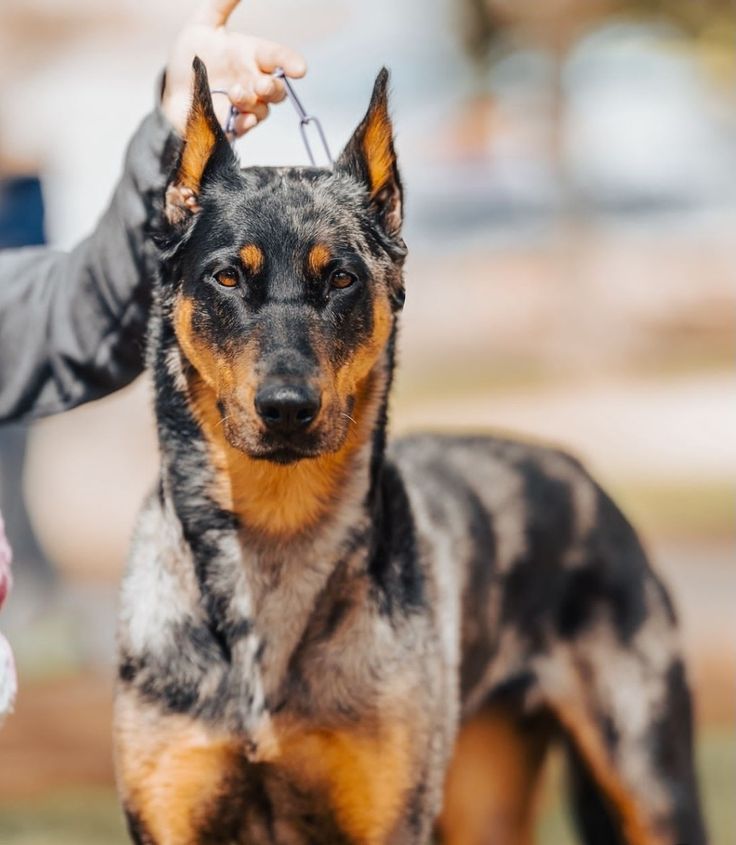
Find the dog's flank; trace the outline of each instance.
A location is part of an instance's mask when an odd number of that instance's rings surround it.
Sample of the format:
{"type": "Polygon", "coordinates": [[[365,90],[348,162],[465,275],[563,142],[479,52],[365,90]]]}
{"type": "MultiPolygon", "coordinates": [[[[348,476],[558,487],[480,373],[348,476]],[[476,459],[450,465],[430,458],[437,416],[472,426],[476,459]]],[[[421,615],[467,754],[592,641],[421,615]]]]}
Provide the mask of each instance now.
{"type": "Polygon", "coordinates": [[[162,257],[150,334],[149,363],[154,379],[161,454],[160,482],[140,518],[121,601],[119,684],[116,699],[116,762],[132,840],[156,845],[238,842],[250,845],[427,845],[434,834],[450,845],[529,842],[536,780],[549,743],[559,736],[569,743],[582,834],[588,843],[705,843],[692,767],[689,700],[668,600],[627,521],[574,460],[553,450],[490,438],[415,437],[386,448],[386,422],[399,314],[404,297],[401,189],[387,104],[387,75],[379,74],[368,112],[332,171],[310,168],[240,169],[212,111],[205,70],[200,64],[186,138],[168,190],[157,237],[162,257]]]}

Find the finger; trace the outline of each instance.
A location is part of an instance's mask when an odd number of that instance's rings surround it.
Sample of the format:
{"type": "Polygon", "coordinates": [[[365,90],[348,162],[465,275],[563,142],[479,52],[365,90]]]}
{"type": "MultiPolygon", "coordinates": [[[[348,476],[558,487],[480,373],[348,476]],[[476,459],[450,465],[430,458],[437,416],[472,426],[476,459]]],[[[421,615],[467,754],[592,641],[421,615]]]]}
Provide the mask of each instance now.
{"type": "Polygon", "coordinates": [[[277,104],[282,102],[286,98],[287,94],[286,88],[283,83],[279,80],[272,94],[267,97],[261,98],[263,101],[272,104],[277,104]]]}
{"type": "Polygon", "coordinates": [[[216,27],[225,25],[234,9],[235,9],[241,0],[204,0],[196,11],[193,19],[195,23],[216,27]]]}
{"type": "Polygon", "coordinates": [[[268,116],[270,110],[268,104],[261,102],[260,101],[257,105],[250,109],[248,113],[253,115],[257,118],[258,122],[265,120],[268,116]]]}
{"type": "Polygon", "coordinates": [[[259,40],[255,52],[256,63],[262,72],[271,73],[279,67],[283,68],[287,76],[299,78],[306,74],[306,61],[300,53],[285,46],[272,41],[259,40]]]}
{"type": "Polygon", "coordinates": [[[215,115],[220,125],[224,127],[227,123],[229,116],[230,104],[227,97],[218,95],[218,94],[212,97],[213,106],[215,113],[215,115]]]}
{"type": "Polygon", "coordinates": [[[241,114],[235,119],[234,126],[234,132],[236,137],[240,137],[258,124],[258,119],[256,115],[248,113],[249,114],[241,114]]]}
{"type": "Polygon", "coordinates": [[[232,103],[242,112],[247,112],[257,105],[259,98],[258,94],[255,92],[252,84],[245,85],[238,83],[228,89],[228,95],[232,103]]]}
{"type": "Polygon", "coordinates": [[[253,87],[255,92],[260,100],[267,103],[277,103],[282,101],[286,95],[286,90],[283,81],[272,76],[264,74],[256,80],[253,87]]]}

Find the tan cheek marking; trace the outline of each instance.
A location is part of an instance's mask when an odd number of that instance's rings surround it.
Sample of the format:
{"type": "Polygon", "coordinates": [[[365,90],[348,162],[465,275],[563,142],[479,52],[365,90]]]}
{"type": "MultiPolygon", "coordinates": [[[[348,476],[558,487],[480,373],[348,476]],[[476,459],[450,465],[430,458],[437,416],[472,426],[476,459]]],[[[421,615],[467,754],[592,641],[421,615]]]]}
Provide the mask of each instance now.
{"type": "Polygon", "coordinates": [[[229,772],[239,759],[240,751],[232,740],[210,734],[204,727],[184,716],[163,716],[136,703],[131,695],[116,704],[115,754],[118,781],[124,802],[139,818],[158,845],[196,845],[199,841],[197,827],[203,820],[203,815],[217,798],[229,772]]]}
{"type": "Polygon", "coordinates": [[[375,735],[347,731],[307,731],[284,736],[281,743],[282,752],[277,762],[298,779],[326,788],[339,825],[355,843],[362,845],[382,845],[396,823],[405,797],[411,784],[411,757],[409,749],[409,728],[403,724],[384,725],[375,735]]]}
{"type": "Polygon", "coordinates": [[[311,274],[316,277],[321,277],[325,270],[331,259],[331,253],[329,247],[322,243],[317,243],[311,249],[308,255],[307,262],[308,269],[311,274]]]}
{"type": "Polygon", "coordinates": [[[600,734],[591,723],[590,718],[581,708],[559,706],[552,704],[555,714],[573,739],[597,783],[618,812],[625,832],[626,842],[632,845],[678,845],[674,840],[659,835],[653,830],[634,793],[621,782],[610,762],[600,734]]]}
{"type": "MultiPolygon", "coordinates": [[[[238,395],[239,400],[243,405],[252,400],[255,390],[253,375],[255,350],[247,343],[236,357],[230,358],[213,349],[194,331],[192,322],[195,305],[192,299],[181,296],[176,302],[174,310],[174,329],[179,344],[186,357],[194,367],[204,383],[215,392],[217,398],[238,395]]],[[[198,393],[198,387],[196,383],[191,387],[195,400],[198,393]]]]}
{"type": "Polygon", "coordinates": [[[442,813],[438,825],[444,845],[476,845],[487,840],[490,830],[499,841],[525,845],[532,845],[534,812],[536,803],[538,776],[544,757],[545,743],[523,735],[502,712],[486,712],[469,721],[461,728],[446,778],[442,813]]]}
{"type": "Polygon", "coordinates": [[[391,310],[387,301],[382,297],[377,297],[374,304],[373,313],[373,331],[371,336],[365,344],[356,350],[352,356],[337,372],[335,381],[337,391],[344,402],[349,395],[354,394],[359,386],[365,379],[376,364],[389,339],[392,326],[391,310]]]}
{"type": "Polygon", "coordinates": [[[194,303],[192,299],[180,295],[175,304],[174,311],[174,327],[177,340],[187,358],[208,385],[214,388],[221,382],[223,376],[224,362],[194,333],[192,324],[194,311],[194,303]]]}
{"type": "Polygon", "coordinates": [[[259,247],[254,244],[247,244],[241,249],[240,253],[241,259],[248,273],[253,275],[257,275],[263,270],[265,259],[263,252],[259,247]]]}

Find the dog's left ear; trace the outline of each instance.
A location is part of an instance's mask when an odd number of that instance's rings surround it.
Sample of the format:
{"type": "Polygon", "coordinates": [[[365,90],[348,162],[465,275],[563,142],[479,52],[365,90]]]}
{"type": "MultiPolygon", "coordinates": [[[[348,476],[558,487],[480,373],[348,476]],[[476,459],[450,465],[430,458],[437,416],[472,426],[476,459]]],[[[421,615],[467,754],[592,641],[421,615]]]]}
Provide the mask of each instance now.
{"type": "Polygon", "coordinates": [[[387,68],[382,68],[376,79],[368,111],[338,159],[335,168],[348,172],[366,185],[381,224],[388,235],[397,238],[401,230],[402,218],[402,191],[393,140],[393,130],[388,109],[388,90],[389,74],[387,68]]]}
{"type": "Polygon", "coordinates": [[[199,58],[193,60],[194,80],[192,99],[183,142],[174,174],[166,190],[165,212],[170,224],[182,223],[199,210],[198,200],[204,183],[212,174],[237,167],[237,161],[230,145],[215,115],[205,65],[199,58]]]}

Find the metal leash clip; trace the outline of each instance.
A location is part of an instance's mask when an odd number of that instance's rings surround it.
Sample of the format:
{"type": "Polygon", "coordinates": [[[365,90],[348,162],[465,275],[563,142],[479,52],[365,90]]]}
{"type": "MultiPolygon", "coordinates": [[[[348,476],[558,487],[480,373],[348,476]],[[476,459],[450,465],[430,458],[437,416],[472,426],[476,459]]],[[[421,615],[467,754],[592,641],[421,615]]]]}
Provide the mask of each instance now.
{"type": "Polygon", "coordinates": [[[334,161],[331,155],[327,140],[320,121],[316,116],[308,114],[298,97],[290,81],[282,68],[277,68],[272,76],[283,80],[287,95],[294,107],[299,118],[299,126],[302,139],[312,166],[316,166],[316,161],[307,134],[307,128],[309,124],[313,124],[317,131],[323,149],[330,167],[334,167],[334,161]]]}

